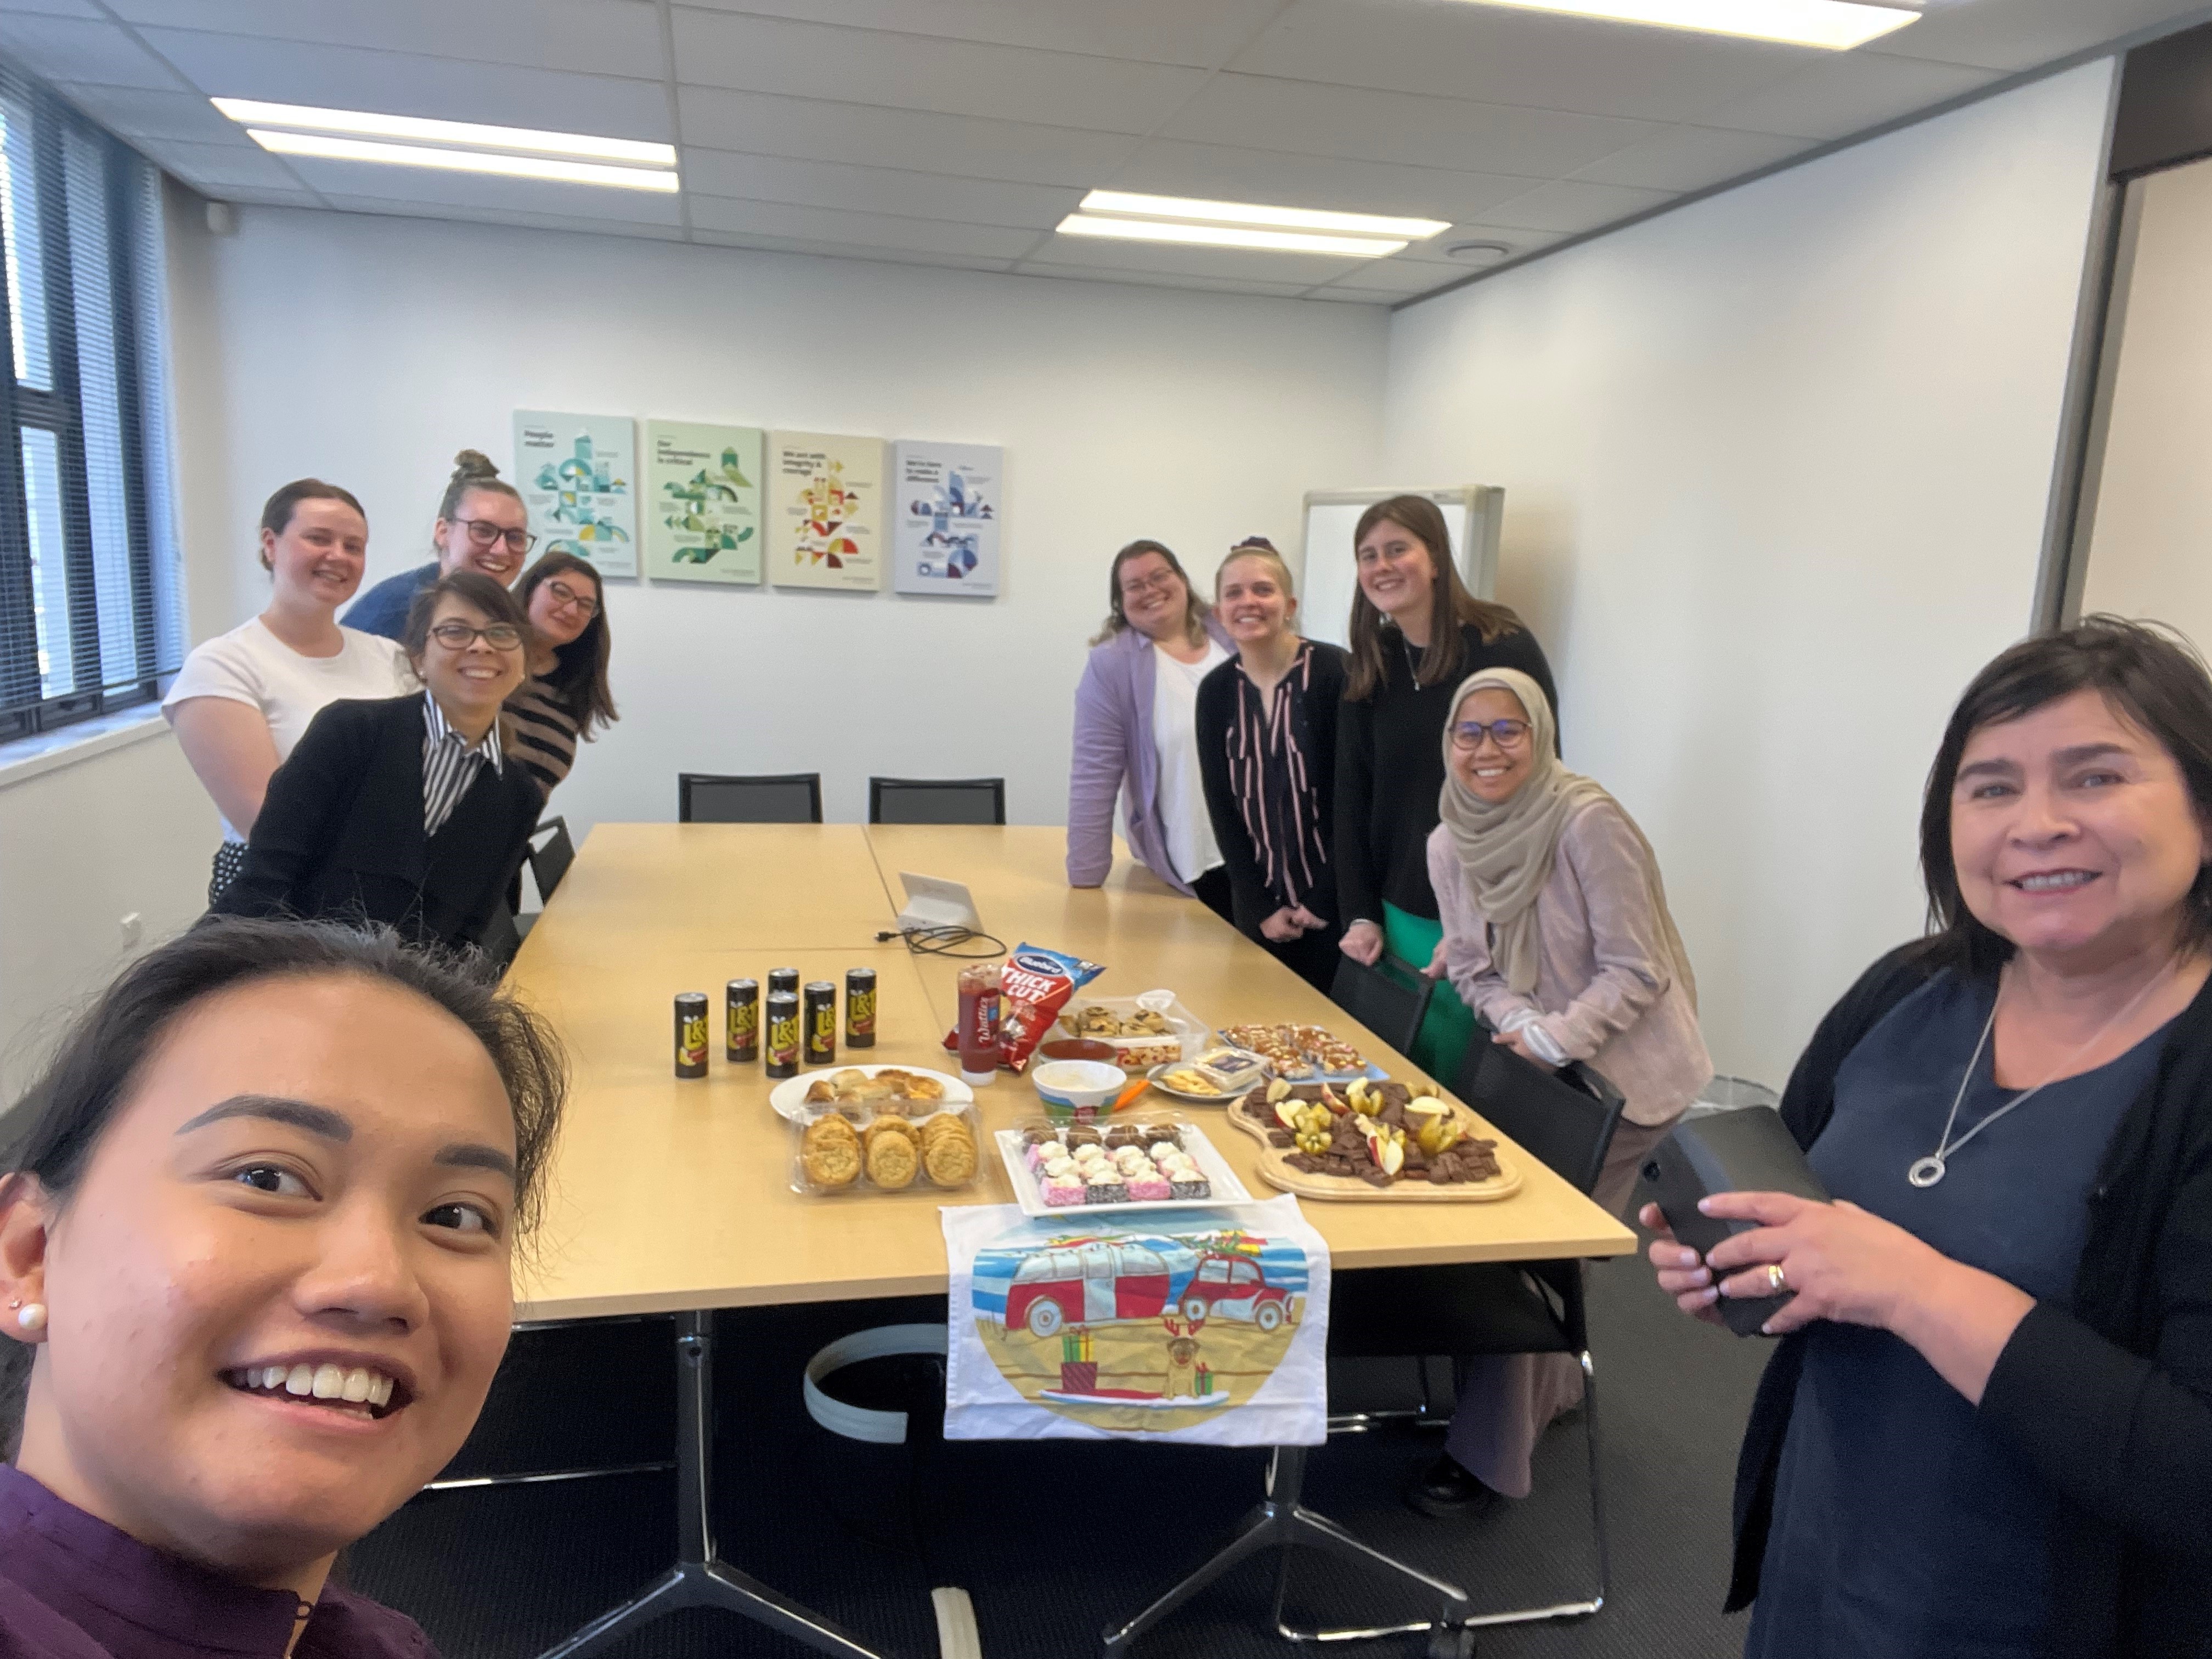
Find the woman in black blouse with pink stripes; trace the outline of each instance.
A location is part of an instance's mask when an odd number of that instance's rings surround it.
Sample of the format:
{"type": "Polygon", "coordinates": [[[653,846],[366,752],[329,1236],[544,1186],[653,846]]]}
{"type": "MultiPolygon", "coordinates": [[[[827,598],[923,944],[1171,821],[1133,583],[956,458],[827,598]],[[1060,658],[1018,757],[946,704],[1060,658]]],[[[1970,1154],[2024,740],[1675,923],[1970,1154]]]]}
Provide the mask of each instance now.
{"type": "Polygon", "coordinates": [[[1255,538],[1234,549],[1216,575],[1216,611],[1239,654],[1201,681],[1196,702],[1196,722],[1209,816],[1230,880],[1236,925],[1325,994],[1337,968],[1342,929],[1332,869],[1335,728],[1347,659],[1337,647],[1302,638],[1291,626],[1297,610],[1292,579],[1280,555],[1265,540],[1255,538]]]}

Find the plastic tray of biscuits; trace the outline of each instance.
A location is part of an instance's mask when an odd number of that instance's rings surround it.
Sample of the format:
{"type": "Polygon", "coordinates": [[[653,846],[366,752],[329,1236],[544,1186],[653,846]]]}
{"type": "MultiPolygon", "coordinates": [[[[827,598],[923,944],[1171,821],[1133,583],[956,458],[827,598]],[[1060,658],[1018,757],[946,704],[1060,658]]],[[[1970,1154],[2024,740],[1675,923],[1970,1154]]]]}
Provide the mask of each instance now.
{"type": "Polygon", "coordinates": [[[966,1188],[979,1174],[983,1137],[974,1103],[887,1100],[811,1103],[793,1122],[791,1186],[798,1193],[822,1196],[966,1188]]]}

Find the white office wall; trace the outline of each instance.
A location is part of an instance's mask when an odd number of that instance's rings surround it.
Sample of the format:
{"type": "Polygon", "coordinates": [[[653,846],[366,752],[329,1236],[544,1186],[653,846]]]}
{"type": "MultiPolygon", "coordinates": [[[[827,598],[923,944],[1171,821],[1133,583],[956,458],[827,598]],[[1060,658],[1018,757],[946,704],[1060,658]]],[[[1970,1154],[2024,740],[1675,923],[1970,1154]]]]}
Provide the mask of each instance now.
{"type": "Polygon", "coordinates": [[[2131,255],[2124,297],[2124,319],[2114,373],[2081,597],[2081,609],[2159,618],[2179,627],[2202,647],[2212,647],[2212,163],[2201,162],[2148,176],[2131,186],[2131,255]]]}
{"type": "Polygon", "coordinates": [[[1819,1016],[1861,966],[1919,928],[1914,826],[1923,775],[1950,703],[1978,664],[2027,629],[2112,72],[2103,61],[1787,172],[1398,314],[1391,331],[1385,466],[1391,477],[1502,484],[1506,490],[1499,593],[1531,621],[1559,672],[1567,761],[1610,787],[1650,834],[1695,963],[1708,1039],[1720,1069],[1779,1084],[1819,1016]]]}
{"type": "Polygon", "coordinates": [[[867,775],[1006,775],[1013,822],[1063,822],[1073,694],[1088,639],[1103,617],[1111,552],[1139,535],[1165,540],[1205,582],[1229,545],[1255,532],[1294,546],[1305,489],[1371,481],[1379,436],[1386,314],[1379,308],[887,265],[511,228],[248,207],[237,236],[204,241],[214,337],[191,343],[181,392],[215,434],[211,459],[184,486],[198,536],[192,556],[228,574],[223,608],[194,614],[196,637],[233,625],[263,602],[252,530],[265,493],[303,472],[340,481],[362,496],[372,519],[371,580],[420,562],[453,451],[471,445],[507,465],[513,410],[542,407],[1003,444],[1006,456],[1003,598],[988,602],[628,582],[609,584],[621,723],[586,750],[553,803],[579,832],[596,819],[672,818],[678,771],[822,771],[830,818],[863,817],[867,775]]]}

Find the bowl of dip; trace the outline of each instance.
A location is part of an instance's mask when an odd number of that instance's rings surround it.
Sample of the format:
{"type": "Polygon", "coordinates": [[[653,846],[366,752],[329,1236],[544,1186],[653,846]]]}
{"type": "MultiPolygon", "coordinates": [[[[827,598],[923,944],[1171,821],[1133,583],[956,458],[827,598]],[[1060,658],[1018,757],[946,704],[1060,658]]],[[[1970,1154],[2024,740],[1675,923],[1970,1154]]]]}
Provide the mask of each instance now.
{"type": "Polygon", "coordinates": [[[1091,1111],[1112,1101],[1127,1084],[1127,1075],[1120,1066],[1092,1060],[1054,1059],[1033,1067],[1030,1074],[1034,1087],[1046,1106],[1068,1111],[1091,1111]]]}

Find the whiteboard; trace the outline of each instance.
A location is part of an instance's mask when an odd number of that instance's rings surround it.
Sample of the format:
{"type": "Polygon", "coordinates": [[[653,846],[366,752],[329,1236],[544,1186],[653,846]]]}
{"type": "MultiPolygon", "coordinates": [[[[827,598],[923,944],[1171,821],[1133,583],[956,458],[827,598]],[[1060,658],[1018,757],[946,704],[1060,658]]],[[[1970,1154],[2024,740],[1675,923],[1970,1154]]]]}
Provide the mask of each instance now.
{"type": "Polygon", "coordinates": [[[1474,596],[1493,598],[1504,490],[1489,485],[1446,489],[1309,492],[1304,497],[1303,566],[1299,577],[1298,630],[1307,637],[1347,647],[1352,603],[1357,590],[1352,533],[1362,514],[1374,502],[1402,495],[1421,495],[1435,502],[1443,514],[1461,577],[1474,596]]]}

